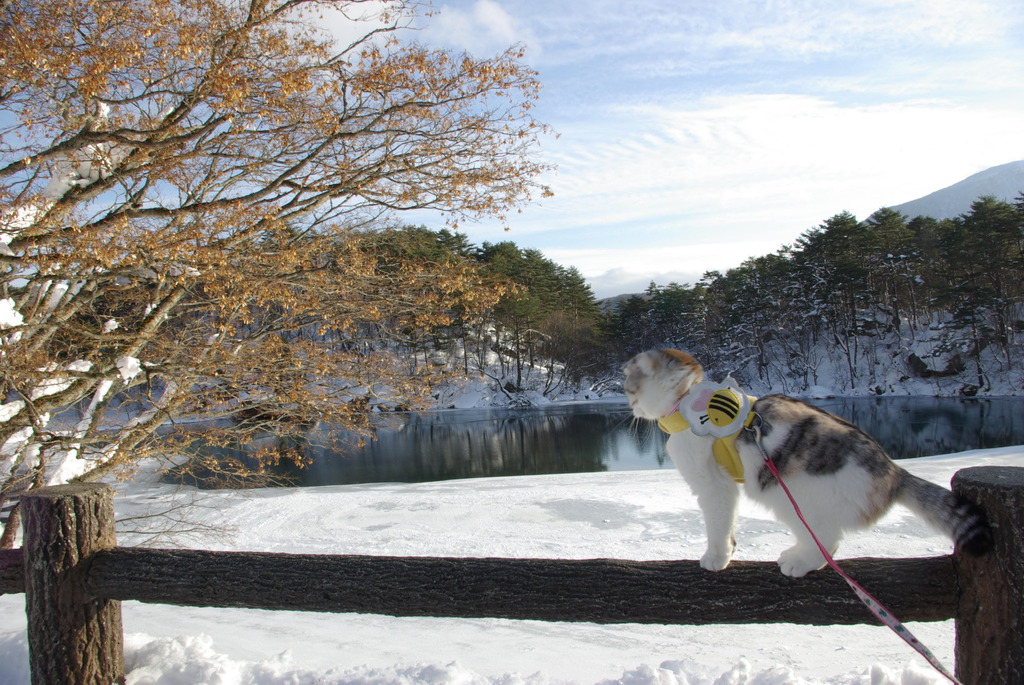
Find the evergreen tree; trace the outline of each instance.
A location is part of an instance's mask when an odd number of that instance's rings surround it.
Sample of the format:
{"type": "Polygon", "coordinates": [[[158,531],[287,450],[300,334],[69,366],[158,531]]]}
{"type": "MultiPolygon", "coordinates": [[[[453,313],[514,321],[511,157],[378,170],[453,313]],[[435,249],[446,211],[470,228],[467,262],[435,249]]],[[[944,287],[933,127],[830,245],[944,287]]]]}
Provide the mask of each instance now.
{"type": "Polygon", "coordinates": [[[796,257],[807,279],[805,285],[814,300],[823,323],[827,328],[834,348],[840,351],[843,357],[851,386],[856,383],[856,367],[860,351],[859,338],[861,319],[861,306],[865,298],[869,271],[862,257],[867,247],[866,232],[862,224],[848,211],[832,217],[818,227],[803,234],[797,241],[798,250],[796,257]]]}
{"type": "Polygon", "coordinates": [[[590,365],[595,353],[585,349],[596,347],[596,330],[599,311],[592,292],[577,269],[563,267],[546,258],[539,250],[521,248],[508,241],[496,244],[484,243],[477,256],[492,273],[507,280],[512,286],[496,307],[494,313],[498,334],[496,349],[503,363],[509,362],[508,389],[518,391],[525,389],[534,369],[543,368],[547,370],[543,385],[543,391],[554,392],[560,385],[559,379],[579,380],[583,374],[583,368],[590,365]],[[555,372],[556,362],[558,366],[557,379],[555,372]]]}
{"type": "Polygon", "coordinates": [[[921,265],[921,251],[917,248],[913,231],[908,227],[905,216],[895,210],[884,208],[874,213],[865,223],[865,232],[867,253],[865,257],[869,270],[868,289],[873,295],[874,304],[882,309],[888,320],[889,327],[898,334],[904,319],[910,324],[910,331],[914,330],[918,312],[919,284],[915,276],[921,265]]]}

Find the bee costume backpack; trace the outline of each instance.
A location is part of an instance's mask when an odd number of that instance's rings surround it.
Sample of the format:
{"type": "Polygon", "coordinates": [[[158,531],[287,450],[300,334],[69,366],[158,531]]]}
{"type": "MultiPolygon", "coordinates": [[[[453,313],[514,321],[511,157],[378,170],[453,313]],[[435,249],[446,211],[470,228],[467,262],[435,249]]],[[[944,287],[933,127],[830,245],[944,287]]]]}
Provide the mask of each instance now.
{"type": "Polygon", "coordinates": [[[736,482],[743,482],[743,469],[735,444],[736,438],[742,430],[752,422],[755,415],[750,408],[757,398],[746,395],[732,377],[727,377],[725,383],[702,382],[692,386],[669,415],[658,421],[659,427],[665,432],[670,434],[688,429],[697,435],[710,435],[716,438],[712,445],[715,458],[736,482]]]}

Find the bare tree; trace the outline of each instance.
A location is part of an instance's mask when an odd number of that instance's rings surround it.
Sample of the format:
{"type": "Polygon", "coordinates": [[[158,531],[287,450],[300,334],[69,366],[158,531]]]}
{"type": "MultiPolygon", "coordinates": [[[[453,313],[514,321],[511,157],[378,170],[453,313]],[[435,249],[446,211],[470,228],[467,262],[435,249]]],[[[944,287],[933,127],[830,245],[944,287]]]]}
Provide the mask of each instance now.
{"type": "Polygon", "coordinates": [[[493,295],[469,262],[383,261],[370,232],[401,210],[433,208],[459,219],[502,215],[545,189],[534,180],[545,168],[532,154],[543,128],[529,113],[540,86],[516,47],[491,59],[477,59],[395,40],[417,4],[397,0],[366,5],[356,0],[12,0],[0,4],[0,289],[0,500],[25,487],[96,477],[142,456],[155,430],[173,418],[264,409],[261,420],[280,430],[313,418],[358,425],[374,400],[412,403],[438,375],[420,367],[413,378],[391,344],[407,331],[447,322],[454,303],[464,310],[493,305],[493,295]],[[340,46],[317,28],[318,12],[357,9],[370,21],[352,44],[340,46]]]}

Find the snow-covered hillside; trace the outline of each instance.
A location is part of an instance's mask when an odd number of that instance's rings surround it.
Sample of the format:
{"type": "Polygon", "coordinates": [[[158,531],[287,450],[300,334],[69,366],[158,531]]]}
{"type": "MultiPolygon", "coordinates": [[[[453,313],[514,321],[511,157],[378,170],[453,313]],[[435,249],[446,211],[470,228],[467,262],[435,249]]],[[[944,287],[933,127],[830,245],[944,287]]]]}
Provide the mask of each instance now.
{"type": "Polygon", "coordinates": [[[972,203],[980,197],[990,195],[1001,201],[1014,202],[1015,198],[1024,192],[1024,159],[986,169],[948,187],[938,190],[923,197],[892,207],[909,218],[920,216],[926,216],[938,219],[953,218],[969,211],[972,203]]]}

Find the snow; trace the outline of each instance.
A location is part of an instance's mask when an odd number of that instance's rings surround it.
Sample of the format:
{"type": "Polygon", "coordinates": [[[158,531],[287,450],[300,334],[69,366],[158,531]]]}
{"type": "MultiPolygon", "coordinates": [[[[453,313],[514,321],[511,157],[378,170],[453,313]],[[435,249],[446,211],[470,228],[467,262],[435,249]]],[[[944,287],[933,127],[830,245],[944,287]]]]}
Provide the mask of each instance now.
{"type": "MultiPolygon", "coordinates": [[[[15,453],[26,446],[29,439],[34,435],[34,428],[31,426],[26,426],[11,434],[0,449],[0,457],[7,457],[15,453]]],[[[11,464],[7,459],[0,462],[0,476],[5,476],[10,472],[11,464]]]]}
{"type": "Polygon", "coordinates": [[[17,310],[16,305],[13,299],[8,297],[0,300],[0,329],[5,329],[19,326],[24,323],[24,319],[20,312],[17,310]]]}
{"type": "Polygon", "coordinates": [[[921,215],[939,219],[953,218],[969,212],[972,204],[983,196],[993,196],[1002,201],[1013,203],[1024,187],[1024,159],[986,169],[950,186],[911,201],[892,207],[909,218],[921,215]]]}
{"type": "Polygon", "coordinates": [[[20,412],[27,404],[22,400],[13,400],[0,405],[0,423],[8,421],[20,412]]]}
{"type": "MultiPolygon", "coordinates": [[[[501,620],[416,618],[179,607],[124,602],[123,611],[128,682],[134,685],[257,684],[408,685],[536,685],[565,682],[634,685],[790,685],[825,684],[922,685],[946,682],[887,628],[872,625],[821,627],[786,625],[700,626],[602,625],[501,620]]],[[[666,559],[699,557],[703,550],[703,525],[694,499],[674,470],[653,470],[466,480],[413,484],[391,483],[313,488],[201,491],[161,483],[149,472],[119,487],[116,507],[120,517],[145,515],[170,505],[189,506],[193,530],[175,536],[172,543],[206,549],[307,553],[494,557],[666,559]]],[[[903,509],[897,509],[873,529],[845,540],[836,558],[867,556],[925,556],[948,553],[951,545],[903,509]]],[[[27,683],[27,649],[24,631],[23,595],[0,596],[0,685],[27,683]]],[[[790,543],[783,527],[745,500],[737,533],[739,559],[772,560],[790,543]]],[[[915,474],[946,485],[956,469],[977,465],[1024,465],[1024,446],[902,461],[915,474]]],[[[953,662],[953,622],[913,623],[909,628],[949,667],[953,662]]],[[[140,536],[121,534],[119,544],[136,544],[140,536]]]]}
{"type": "MultiPolygon", "coordinates": [[[[35,400],[62,392],[68,388],[75,381],[75,377],[61,373],[55,363],[49,363],[44,367],[38,368],[39,372],[55,374],[39,381],[29,392],[30,399],[35,400]]],[[[69,363],[64,367],[66,371],[77,374],[87,373],[92,367],[92,362],[81,360],[77,360],[69,363]]]]}
{"type": "Polygon", "coordinates": [[[142,367],[141,363],[139,359],[131,356],[122,356],[116,361],[116,365],[122,378],[126,383],[130,381],[141,373],[142,367]]]}

